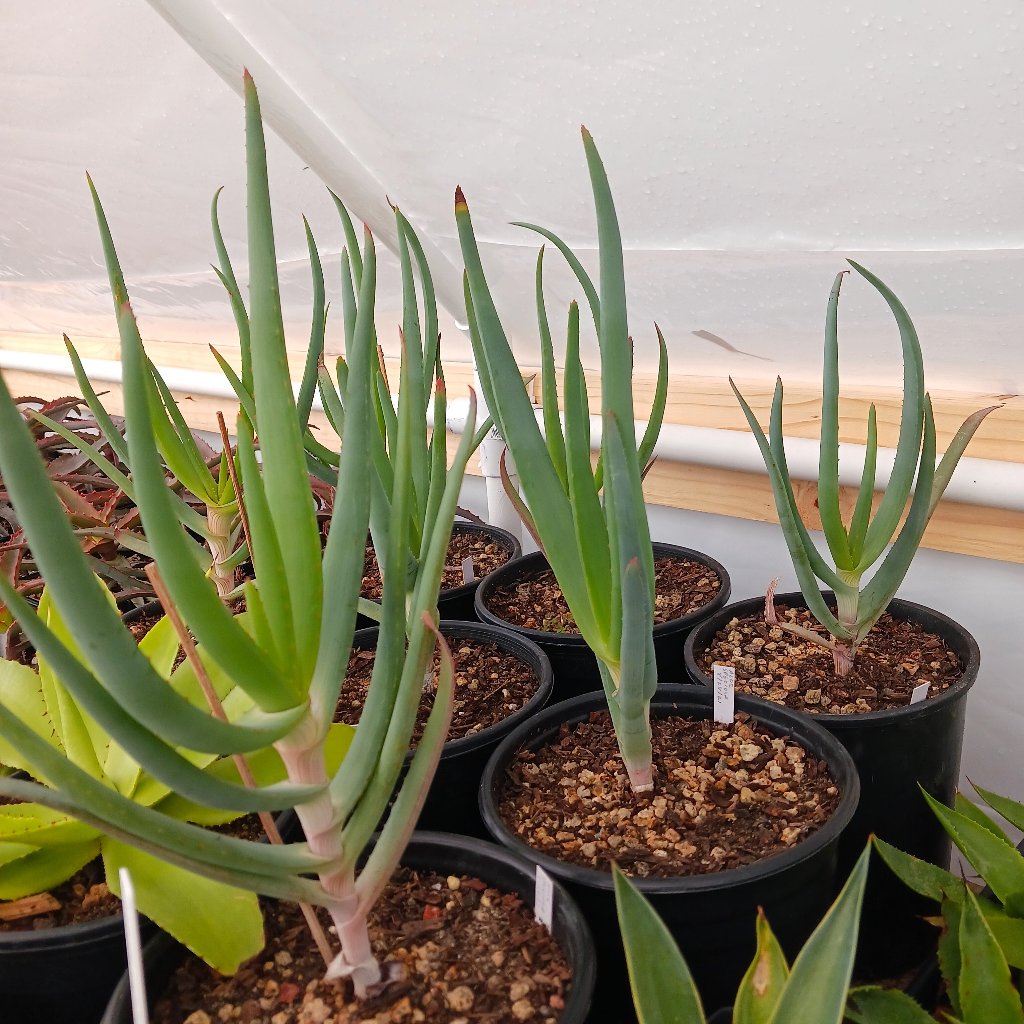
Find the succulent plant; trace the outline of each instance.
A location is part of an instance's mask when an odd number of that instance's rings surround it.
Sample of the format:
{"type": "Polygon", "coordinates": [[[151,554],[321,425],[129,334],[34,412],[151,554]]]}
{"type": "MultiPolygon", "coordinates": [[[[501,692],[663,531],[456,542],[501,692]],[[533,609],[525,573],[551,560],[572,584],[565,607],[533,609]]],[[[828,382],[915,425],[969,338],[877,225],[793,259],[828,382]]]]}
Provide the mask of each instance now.
{"type": "Polygon", "coordinates": [[[456,215],[465,265],[465,295],[470,334],[488,407],[518,466],[532,530],[541,543],[580,632],[596,656],[620,750],[634,791],[653,788],[649,704],[658,684],[652,634],[654,618],[654,561],[642,489],[642,476],[660,430],[667,384],[667,359],[664,339],[658,334],[661,355],[657,395],[648,427],[638,446],[635,434],[632,388],[632,343],[628,329],[621,237],[605,169],[590,133],[582,130],[596,208],[600,251],[600,283],[596,288],[578,259],[553,233],[543,230],[565,255],[587,295],[600,346],[602,400],[600,465],[591,465],[591,427],[585,380],[579,355],[579,308],[575,302],[569,307],[564,390],[564,429],[558,415],[553,352],[543,294],[543,252],[538,260],[537,297],[542,353],[545,433],[541,432],[487,283],[468,207],[460,188],[456,194],[456,215]]]}
{"type": "Polygon", "coordinates": [[[166,482],[153,426],[162,398],[149,366],[112,246],[106,250],[114,286],[125,385],[128,452],[137,503],[167,597],[165,611],[180,618],[182,645],[192,643],[254,705],[234,721],[206,713],[166,684],[98,591],[10,394],[0,385],[0,467],[39,561],[55,608],[78,647],[80,657],[1,579],[0,590],[39,652],[48,661],[72,700],[157,781],[198,806],[228,811],[273,811],[294,807],[307,837],[304,842],[270,846],[211,832],[129,799],[68,760],[12,710],[0,704],[0,734],[22,759],[34,763],[46,785],[14,778],[0,778],[0,793],[55,809],[172,864],[236,888],[326,907],[340,943],[326,974],[351,977],[358,996],[382,978],[382,968],[371,950],[366,916],[393,871],[416,821],[448,730],[453,690],[452,660],[443,642],[435,702],[414,756],[397,791],[436,634],[436,597],[457,496],[469,452],[474,413],[438,500],[412,588],[387,583],[403,579],[410,542],[406,528],[412,493],[411,454],[421,430],[422,393],[398,398],[394,528],[389,537],[380,633],[371,684],[354,738],[338,771],[329,770],[328,738],[351,649],[372,497],[372,469],[375,249],[366,230],[360,298],[344,384],[345,414],[334,523],[322,552],[297,411],[287,367],[261,117],[255,85],[245,74],[252,398],[262,460],[257,461],[254,421],[243,406],[237,426],[240,503],[256,578],[243,586],[249,623],[239,623],[208,583],[166,482]],[[209,755],[250,755],[271,745],[284,768],[285,782],[250,786],[212,776],[195,762],[209,755]],[[358,863],[385,815],[386,820],[361,870],[358,863]]]}
{"type": "Polygon", "coordinates": [[[818,550],[800,516],[788,468],[783,437],[783,385],[780,377],[776,383],[768,437],[736,385],[729,380],[760,448],[772,486],[777,513],[807,608],[831,636],[827,637],[775,617],[770,588],[765,611],[772,623],[832,651],[836,673],[843,676],[851,670],[857,648],[891,601],[906,576],[929,521],[973,435],[994,406],[972,413],[959,429],[937,464],[935,427],[930,396],[925,392],[923,358],[918,335],[904,304],[877,276],[851,260],[849,265],[879,293],[890,308],[901,334],[904,372],[903,403],[894,466],[877,510],[872,511],[876,478],[877,428],[874,403],[869,408],[864,464],[856,503],[848,525],[844,523],[840,505],[839,439],[838,302],[845,271],[836,275],[829,299],[826,319],[817,504],[827,545],[834,564],[830,565],[818,550]],[[819,581],[836,593],[836,612],[831,610],[819,589],[819,581]],[[862,577],[880,561],[866,585],[862,577]]]}

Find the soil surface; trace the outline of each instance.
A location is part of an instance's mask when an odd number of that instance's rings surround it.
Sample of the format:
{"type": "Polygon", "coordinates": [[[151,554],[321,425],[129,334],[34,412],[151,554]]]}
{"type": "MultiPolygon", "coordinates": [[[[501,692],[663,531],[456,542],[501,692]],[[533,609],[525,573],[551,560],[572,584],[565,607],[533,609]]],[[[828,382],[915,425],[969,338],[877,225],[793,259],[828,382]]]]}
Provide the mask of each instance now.
{"type": "Polygon", "coordinates": [[[84,923],[121,914],[121,902],[107,889],[102,859],[97,857],[74,875],[42,898],[30,897],[23,901],[0,901],[0,908],[9,912],[19,903],[28,908],[36,906],[44,908],[44,912],[7,920],[0,917],[0,932],[43,930],[61,926],[84,923]]]}
{"type": "MultiPolygon", "coordinates": [[[[445,567],[442,575],[440,592],[451,590],[465,585],[466,581],[462,568],[464,559],[472,558],[474,577],[477,581],[511,559],[513,553],[499,541],[488,535],[472,530],[454,529],[449,543],[445,567]]],[[[361,593],[362,598],[380,602],[382,595],[382,581],[375,553],[371,544],[367,544],[361,593]]]]}
{"type": "Polygon", "coordinates": [[[253,1024],[374,1024],[416,1022],[455,1024],[528,1021],[538,1024],[556,1021],[570,985],[570,969],[557,945],[518,897],[500,892],[475,879],[399,869],[370,914],[370,933],[375,955],[394,964],[401,977],[378,994],[356,1005],[349,984],[321,981],[325,967],[294,904],[271,904],[266,911],[268,944],[261,954],[247,963],[232,977],[222,977],[197,959],[189,958],[176,972],[155,1007],[152,1024],[217,1024],[221,1021],[241,1021],[253,1024]]]}
{"type": "MultiPolygon", "coordinates": [[[[503,720],[526,705],[536,693],[541,681],[531,667],[493,643],[458,637],[446,637],[455,661],[455,693],[448,739],[453,740],[474,734],[503,720]]],[[[365,701],[375,658],[375,650],[353,648],[334,720],[354,725],[358,723],[365,701]]],[[[434,692],[428,690],[422,695],[413,734],[413,746],[420,739],[434,703],[434,692]]],[[[439,658],[435,651],[433,669],[435,680],[439,658]]]]}
{"type": "Polygon", "coordinates": [[[563,725],[559,738],[536,751],[521,750],[509,767],[498,811],[511,830],[533,848],[570,863],[608,871],[614,861],[628,874],[643,877],[668,877],[716,872],[755,862],[796,844],[819,829],[838,804],[839,792],[825,764],[785,737],[775,737],[742,712],[731,726],[677,716],[652,719],[655,791],[637,795],[631,790],[607,711],[601,711],[574,726],[563,725]]]}
{"type": "MultiPolygon", "coordinates": [[[[488,596],[487,607],[492,613],[515,626],[556,633],[579,634],[578,629],[553,572],[548,568],[508,585],[494,588],[488,596]]],[[[682,617],[705,606],[714,599],[721,589],[721,582],[715,571],[702,563],[672,556],[655,558],[655,624],[665,623],[682,617]]]]}
{"type": "MultiPolygon", "coordinates": [[[[956,654],[938,637],[914,623],[883,614],[859,646],[851,673],[843,678],[835,675],[832,656],[828,650],[765,622],[762,614],[733,619],[717,633],[707,651],[697,659],[699,667],[710,677],[715,664],[730,665],[736,669],[736,690],[810,713],[851,714],[908,706],[914,687],[929,682],[927,698],[935,697],[960,679],[963,668],[956,654]]],[[[805,608],[789,608],[780,603],[775,606],[780,619],[828,635],[805,608]]]]}

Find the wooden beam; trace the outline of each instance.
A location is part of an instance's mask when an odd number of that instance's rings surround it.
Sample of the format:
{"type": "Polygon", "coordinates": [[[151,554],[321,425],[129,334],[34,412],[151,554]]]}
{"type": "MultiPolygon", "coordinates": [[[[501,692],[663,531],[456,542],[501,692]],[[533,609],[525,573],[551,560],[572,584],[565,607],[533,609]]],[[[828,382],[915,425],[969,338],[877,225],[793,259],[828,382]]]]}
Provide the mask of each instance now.
{"type": "MultiPolygon", "coordinates": [[[[652,503],[765,522],[777,522],[767,476],[660,460],[648,476],[644,490],[652,503]]],[[[923,541],[925,547],[1024,564],[1024,513],[946,501],[939,505],[923,541]]],[[[1002,401],[1005,407],[987,419],[967,452],[973,457],[1024,463],[1024,399],[1020,396],[944,392],[933,395],[940,449],[944,448],[964,417],[977,408],[1002,401]]],[[[703,377],[672,377],[666,421],[746,432],[745,422],[726,381],[703,377]]],[[[850,388],[841,395],[841,439],[856,443],[863,442],[863,424],[871,400],[876,403],[880,445],[894,446],[899,424],[900,392],[895,389],[850,388]]],[[[796,384],[786,388],[785,419],[787,436],[818,437],[820,392],[814,385],[796,384]]],[[[213,371],[218,369],[207,347],[182,342],[147,342],[147,350],[160,366],[213,371]]],[[[216,411],[222,411],[230,425],[237,414],[237,405],[229,399],[176,391],[187,420],[199,429],[216,430],[216,411]]],[[[12,393],[53,397],[77,391],[73,377],[10,370],[3,372],[12,393]]],[[[23,335],[0,335],[0,349],[64,355],[63,341],[23,335]]],[[[761,421],[767,422],[774,382],[745,380],[739,385],[761,421]]],[[[451,363],[444,368],[451,397],[462,397],[472,380],[471,364],[451,363]]],[[[794,482],[802,514],[809,528],[818,528],[815,484],[794,482]]],[[[77,346],[83,358],[118,359],[119,348],[109,339],[83,339],[77,346]]],[[[647,415],[654,387],[653,375],[636,374],[637,417],[647,415]]],[[[120,384],[97,384],[112,413],[123,410],[120,384]]],[[[320,440],[331,447],[337,440],[322,413],[310,417],[320,440]]],[[[298,350],[289,352],[293,375],[299,376],[305,354],[298,350]]],[[[593,409],[599,408],[599,387],[591,380],[588,384],[593,409]]],[[[855,491],[843,488],[844,508],[852,507],[855,491]]],[[[390,379],[397,379],[397,360],[386,360],[390,379]]],[[[237,365],[237,350],[223,354],[237,365]]],[[[474,456],[469,472],[478,473],[478,461],[474,456]]],[[[455,440],[449,437],[449,452],[453,453],[455,440]]],[[[527,366],[524,377],[535,372],[527,366]]]]}

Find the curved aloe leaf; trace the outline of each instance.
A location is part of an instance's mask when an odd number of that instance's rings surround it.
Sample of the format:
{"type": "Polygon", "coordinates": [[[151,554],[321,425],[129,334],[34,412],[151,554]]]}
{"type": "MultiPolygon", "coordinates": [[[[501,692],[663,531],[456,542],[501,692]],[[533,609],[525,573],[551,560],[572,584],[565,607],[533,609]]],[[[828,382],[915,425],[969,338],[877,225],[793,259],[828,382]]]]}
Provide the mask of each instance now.
{"type": "Polygon", "coordinates": [[[625,951],[634,1004],[640,1024],[704,1024],[705,1019],[699,995],[687,965],[669,931],[653,909],[617,866],[612,865],[617,913],[625,951]]]}
{"type": "Polygon", "coordinates": [[[780,1024],[842,1024],[855,954],[860,915],[868,869],[870,850],[866,848],[858,860],[839,896],[801,951],[792,966],[789,980],[776,1008],[773,1020],[780,1024]]]}

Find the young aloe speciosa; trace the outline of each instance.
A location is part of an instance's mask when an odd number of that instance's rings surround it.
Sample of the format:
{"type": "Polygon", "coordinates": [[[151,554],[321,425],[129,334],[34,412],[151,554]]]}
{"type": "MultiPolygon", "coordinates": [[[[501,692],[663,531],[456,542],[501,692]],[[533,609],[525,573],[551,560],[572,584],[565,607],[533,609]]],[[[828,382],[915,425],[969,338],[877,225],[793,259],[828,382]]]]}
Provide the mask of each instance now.
{"type": "MultiPolygon", "coordinates": [[[[128,448],[137,502],[171,604],[203,653],[253,704],[234,720],[214,717],[168,687],[98,590],[8,390],[0,385],[0,471],[25,522],[54,605],[78,645],[80,658],[0,578],[0,596],[9,601],[30,640],[54,668],[71,699],[155,779],[198,806],[235,811],[295,809],[308,839],[300,844],[267,845],[217,834],[134,802],[66,759],[14,712],[0,705],[0,732],[19,756],[37,765],[46,785],[10,778],[0,779],[0,793],[65,812],[105,833],[209,879],[254,892],[325,906],[341,945],[328,970],[328,977],[349,976],[360,996],[383,975],[369,944],[367,914],[398,862],[416,819],[448,730],[453,690],[453,662],[442,641],[436,701],[407,773],[396,795],[436,634],[436,596],[448,542],[447,528],[431,534],[412,588],[385,588],[377,655],[361,721],[340,769],[331,771],[327,743],[351,649],[371,503],[375,260],[373,239],[366,230],[360,302],[348,357],[347,402],[333,525],[323,552],[311,492],[299,414],[288,374],[260,109],[254,83],[245,74],[252,409],[259,427],[259,461],[253,419],[243,407],[238,420],[238,463],[255,579],[244,586],[249,625],[240,624],[210,586],[183,530],[158,455],[152,417],[162,398],[149,368],[112,246],[107,254],[115,287],[125,386],[128,448]],[[250,754],[272,745],[284,768],[285,782],[248,787],[211,776],[196,764],[196,755],[250,754]],[[394,803],[361,872],[356,868],[393,797],[394,803]]],[[[396,444],[395,518],[386,555],[390,565],[405,565],[412,486],[409,457],[421,427],[400,395],[396,444]]],[[[470,425],[438,502],[437,524],[451,523],[473,435],[470,425]]]]}
{"type": "Polygon", "coordinates": [[[654,561],[642,489],[642,473],[650,458],[663,419],[667,371],[666,346],[658,330],[661,355],[656,399],[647,430],[638,447],[635,432],[632,389],[632,341],[628,332],[621,234],[605,170],[590,133],[582,131],[596,209],[600,255],[600,285],[596,288],[578,259],[556,235],[537,228],[563,252],[586,294],[597,331],[600,352],[602,399],[601,456],[596,470],[591,463],[591,429],[586,387],[579,352],[579,310],[575,301],[569,308],[564,391],[564,430],[558,414],[554,359],[543,292],[543,249],[538,260],[537,299],[542,355],[545,432],[538,424],[486,280],[467,202],[458,189],[455,208],[465,266],[465,298],[471,339],[488,406],[518,466],[530,468],[520,476],[533,530],[541,543],[580,632],[596,656],[620,750],[634,791],[653,788],[649,707],[657,682],[652,632],[654,620],[654,561]]]}
{"type": "Polygon", "coordinates": [[[925,391],[922,352],[917,332],[903,303],[877,276],[851,260],[850,265],[880,293],[894,316],[901,337],[904,373],[903,402],[895,458],[890,478],[877,508],[872,512],[876,478],[877,434],[875,404],[869,408],[865,459],[855,506],[848,525],[843,520],[840,503],[839,443],[838,302],[845,271],[836,275],[829,299],[826,320],[822,393],[818,487],[818,506],[823,532],[834,566],[820,554],[801,518],[789,473],[783,439],[783,385],[780,377],[776,384],[767,437],[735,383],[729,380],[758,444],[771,481],[777,513],[806,605],[831,638],[773,617],[772,587],[765,608],[772,623],[832,651],[836,673],[843,676],[851,670],[857,648],[891,601],[906,576],[932,514],[972,436],[995,405],[973,413],[961,426],[937,464],[935,426],[930,396],[925,391]],[[819,581],[836,593],[836,612],[831,611],[819,588],[819,581]],[[862,585],[862,577],[882,558],[867,584],[862,585]]]}

